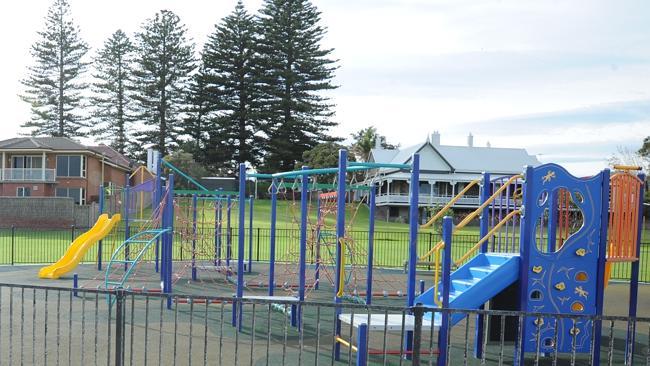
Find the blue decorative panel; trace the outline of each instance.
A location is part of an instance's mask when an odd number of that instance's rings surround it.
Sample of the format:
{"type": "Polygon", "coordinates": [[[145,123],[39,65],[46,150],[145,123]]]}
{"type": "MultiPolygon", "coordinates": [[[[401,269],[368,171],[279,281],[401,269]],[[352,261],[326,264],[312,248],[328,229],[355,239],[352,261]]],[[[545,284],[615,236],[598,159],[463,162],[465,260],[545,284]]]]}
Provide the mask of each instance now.
{"type": "MultiPolygon", "coordinates": [[[[521,277],[523,281],[521,287],[527,297],[524,311],[559,314],[596,314],[598,263],[601,227],[603,176],[599,174],[591,178],[578,178],[573,176],[560,166],[555,164],[545,164],[532,170],[532,176],[526,176],[526,202],[529,204],[524,207],[524,218],[527,224],[522,229],[522,242],[528,253],[528,260],[524,262],[526,274],[521,277]],[[556,232],[542,226],[541,231],[535,229],[540,225],[556,225],[550,220],[546,219],[556,208],[551,197],[556,197],[562,189],[570,192],[571,199],[575,205],[572,209],[581,211],[583,222],[582,226],[560,245],[553,234],[544,236],[539,234],[556,232]]],[[[590,321],[564,319],[556,322],[553,318],[541,318],[540,322],[535,318],[526,318],[524,351],[535,352],[540,341],[539,348],[541,352],[552,352],[555,348],[555,333],[557,327],[557,352],[571,352],[574,347],[577,352],[589,352],[591,346],[590,341],[593,329],[590,321]]]]}

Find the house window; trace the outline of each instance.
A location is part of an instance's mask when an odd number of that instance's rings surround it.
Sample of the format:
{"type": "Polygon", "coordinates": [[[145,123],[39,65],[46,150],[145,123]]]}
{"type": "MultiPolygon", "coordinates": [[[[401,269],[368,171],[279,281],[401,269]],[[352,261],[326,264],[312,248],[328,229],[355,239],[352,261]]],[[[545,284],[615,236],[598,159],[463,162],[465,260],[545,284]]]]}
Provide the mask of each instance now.
{"type": "Polygon", "coordinates": [[[17,169],[38,169],[42,168],[42,156],[12,156],[12,168],[17,169]]]}
{"type": "Polygon", "coordinates": [[[16,196],[19,197],[27,197],[31,196],[31,191],[29,187],[17,187],[17,192],[16,196]]]}
{"type": "Polygon", "coordinates": [[[57,155],[57,162],[56,171],[58,177],[85,177],[85,168],[84,164],[85,162],[83,156],[79,155],[57,155]]]}
{"type": "Polygon", "coordinates": [[[81,205],[85,203],[85,190],[82,188],[56,188],[56,197],[68,197],[73,198],[74,202],[81,205]]]}

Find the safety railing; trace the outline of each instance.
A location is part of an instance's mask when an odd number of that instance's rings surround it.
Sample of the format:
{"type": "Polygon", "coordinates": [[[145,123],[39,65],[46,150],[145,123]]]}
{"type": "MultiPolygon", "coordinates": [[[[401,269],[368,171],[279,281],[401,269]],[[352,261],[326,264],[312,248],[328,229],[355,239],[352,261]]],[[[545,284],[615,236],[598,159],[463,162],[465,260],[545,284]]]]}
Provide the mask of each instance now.
{"type": "Polygon", "coordinates": [[[295,303],[273,300],[175,294],[136,293],[120,290],[114,292],[8,284],[0,284],[0,363],[4,365],[28,364],[103,365],[227,365],[294,365],[369,364],[375,365],[480,364],[513,364],[521,355],[517,340],[522,338],[522,324],[528,324],[527,331],[535,335],[524,356],[526,364],[593,364],[597,358],[602,365],[650,365],[650,347],[647,343],[650,318],[609,316],[563,315],[496,310],[431,309],[426,307],[372,306],[315,301],[295,303]],[[589,323],[589,332],[568,334],[559,331],[548,333],[546,327],[561,322],[566,324],[589,323]],[[481,338],[483,352],[474,356],[474,319],[480,314],[487,324],[481,338]],[[462,320],[452,328],[447,321],[434,326],[429,319],[444,317],[448,318],[461,314],[462,320]],[[337,313],[356,321],[352,324],[343,324],[337,332],[334,322],[337,313]],[[244,313],[241,328],[233,326],[231,316],[234,308],[244,313]],[[298,310],[298,326],[292,327],[287,313],[293,304],[298,310]],[[560,337],[569,337],[572,346],[562,353],[557,347],[560,337]],[[165,307],[169,298],[172,304],[170,311],[165,307]],[[112,305],[105,300],[106,296],[113,298],[112,305]],[[578,345],[586,345],[586,351],[578,349],[578,345]]]}

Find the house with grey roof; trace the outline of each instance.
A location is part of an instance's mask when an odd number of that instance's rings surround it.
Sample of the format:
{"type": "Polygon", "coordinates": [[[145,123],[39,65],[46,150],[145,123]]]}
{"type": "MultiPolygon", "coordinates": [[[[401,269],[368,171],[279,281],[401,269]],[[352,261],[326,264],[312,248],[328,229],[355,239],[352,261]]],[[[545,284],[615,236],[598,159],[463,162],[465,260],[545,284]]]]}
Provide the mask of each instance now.
{"type": "MultiPolygon", "coordinates": [[[[480,179],[483,172],[489,172],[494,177],[510,175],[521,173],[525,165],[535,166],[540,164],[536,157],[529,154],[524,148],[501,148],[488,146],[482,147],[474,146],[473,136],[469,133],[467,146],[442,145],[440,141],[441,135],[436,131],[422,143],[404,148],[392,149],[384,149],[379,142],[371,151],[368,160],[369,162],[409,164],[414,153],[420,154],[420,178],[419,187],[421,212],[429,208],[446,204],[469,183],[476,179],[480,179]]],[[[378,210],[378,217],[388,220],[405,220],[408,214],[409,173],[392,169],[379,169],[371,179],[377,185],[376,203],[378,210]]],[[[479,186],[474,186],[459,200],[454,204],[454,208],[461,210],[479,207],[479,186]]]]}
{"type": "Polygon", "coordinates": [[[100,185],[108,186],[112,185],[123,186],[126,180],[125,175],[131,171],[132,164],[130,160],[107,145],[87,146],[67,137],[19,137],[0,141],[1,166],[0,171],[0,196],[70,197],[78,204],[89,203],[98,199],[100,185]]]}

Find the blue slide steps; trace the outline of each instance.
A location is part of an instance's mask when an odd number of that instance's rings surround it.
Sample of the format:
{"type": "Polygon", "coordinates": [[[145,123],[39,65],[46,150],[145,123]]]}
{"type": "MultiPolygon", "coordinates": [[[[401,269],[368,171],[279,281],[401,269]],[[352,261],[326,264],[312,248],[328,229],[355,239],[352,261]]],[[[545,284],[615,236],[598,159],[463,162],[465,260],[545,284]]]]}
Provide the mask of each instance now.
{"type": "MultiPolygon", "coordinates": [[[[493,297],[518,280],[519,274],[519,255],[512,253],[480,253],[455,271],[451,273],[450,278],[451,284],[450,288],[449,307],[457,309],[477,309],[493,297]]],[[[434,288],[433,286],[415,299],[415,303],[434,308],[438,307],[434,301],[434,288]]],[[[465,318],[462,314],[456,314],[451,317],[451,326],[465,318]]],[[[440,326],[441,313],[436,313],[434,321],[435,326],[440,326]]],[[[430,321],[433,313],[427,313],[424,317],[430,321]]],[[[439,282],[439,290],[442,291],[442,282],[439,282]]]]}

